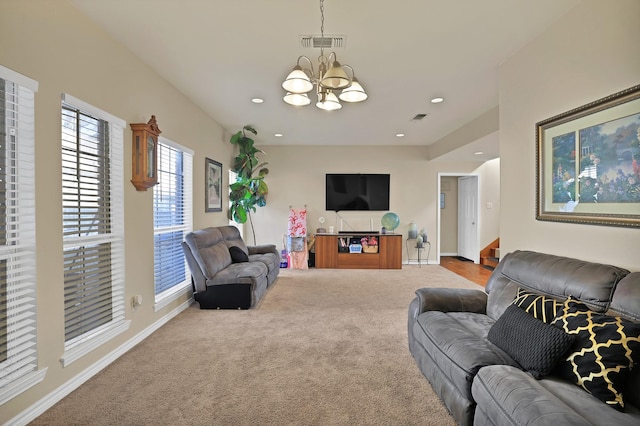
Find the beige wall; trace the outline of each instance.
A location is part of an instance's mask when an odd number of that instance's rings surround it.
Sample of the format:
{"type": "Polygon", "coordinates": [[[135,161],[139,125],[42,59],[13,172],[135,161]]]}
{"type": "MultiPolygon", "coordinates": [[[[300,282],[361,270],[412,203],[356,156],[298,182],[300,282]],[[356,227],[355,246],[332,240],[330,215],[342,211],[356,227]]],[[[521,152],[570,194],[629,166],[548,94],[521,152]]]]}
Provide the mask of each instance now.
{"type": "MultiPolygon", "coordinates": [[[[478,234],[478,246],[480,250],[499,237],[500,203],[500,158],[485,162],[478,167],[472,173],[478,177],[478,219],[479,223],[478,234]]],[[[440,210],[440,255],[458,255],[458,180],[460,176],[449,176],[443,175],[441,179],[441,192],[445,194],[445,208],[440,210]]]]}
{"type": "Polygon", "coordinates": [[[64,0],[3,0],[0,4],[0,64],[40,82],[35,98],[37,253],[38,364],[40,369],[48,368],[44,381],[6,403],[0,408],[0,423],[12,418],[62,385],[186,301],[186,296],[156,313],[153,308],[153,244],[152,191],[137,192],[131,183],[131,131],[125,130],[125,163],[126,301],[136,294],[143,295],[144,304],[133,312],[127,304],[126,318],[132,321],[128,331],[65,368],[60,363],[64,342],[62,245],[61,168],[60,138],[61,132],[61,93],[67,93],[131,123],[147,121],[151,114],[155,114],[164,136],[195,151],[194,164],[194,227],[227,223],[225,213],[204,214],[204,157],[209,156],[228,165],[232,156],[231,147],[220,126],[130,53],[100,30],[64,0]]]}
{"type": "Polygon", "coordinates": [[[618,265],[636,271],[640,270],[640,258],[638,244],[640,229],[635,229],[535,221],[535,123],[640,83],[640,56],[638,52],[640,37],[640,0],[615,0],[611,1],[585,0],[541,36],[525,47],[500,67],[499,74],[502,215],[501,222],[501,249],[503,253],[517,249],[530,249],[618,265]]]}
{"type": "MultiPolygon", "coordinates": [[[[325,173],[389,173],[391,177],[390,198],[390,210],[399,215],[402,224],[394,231],[407,236],[409,223],[413,220],[420,228],[425,227],[432,245],[429,259],[433,264],[436,259],[437,235],[437,220],[439,205],[438,188],[438,173],[479,173],[480,181],[493,179],[493,183],[487,185],[494,188],[499,188],[499,176],[495,173],[486,173],[487,168],[479,163],[459,163],[427,161],[424,148],[404,146],[392,147],[366,147],[344,146],[331,147],[315,146],[258,146],[266,152],[270,173],[266,180],[269,186],[268,206],[258,209],[254,216],[257,244],[277,243],[279,248],[283,249],[283,238],[287,231],[288,207],[301,208],[307,205],[308,215],[307,223],[309,232],[314,233],[320,225],[319,217],[326,219],[322,226],[328,230],[331,225],[338,231],[342,222],[344,230],[370,230],[372,222],[374,231],[381,228],[381,218],[385,212],[334,212],[325,210],[325,173]]],[[[403,262],[408,258],[417,259],[416,249],[403,244],[403,262]]],[[[486,223],[493,228],[486,231],[494,240],[498,235],[498,223],[492,219],[486,223]]],[[[251,242],[251,231],[245,233],[247,241],[251,242]]]]}

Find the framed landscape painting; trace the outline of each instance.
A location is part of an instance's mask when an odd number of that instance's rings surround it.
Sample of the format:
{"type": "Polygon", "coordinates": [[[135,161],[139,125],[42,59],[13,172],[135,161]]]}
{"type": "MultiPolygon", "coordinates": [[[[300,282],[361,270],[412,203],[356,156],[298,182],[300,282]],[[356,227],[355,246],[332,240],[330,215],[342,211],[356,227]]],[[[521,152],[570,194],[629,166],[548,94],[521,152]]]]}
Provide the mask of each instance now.
{"type": "Polygon", "coordinates": [[[537,153],[536,158],[536,219],[542,220],[616,226],[640,227],[640,85],[638,85],[575,109],[540,122],[536,124],[537,153]]]}
{"type": "Polygon", "coordinates": [[[213,212],[222,211],[222,164],[212,159],[206,158],[205,161],[205,212],[213,212]]]}

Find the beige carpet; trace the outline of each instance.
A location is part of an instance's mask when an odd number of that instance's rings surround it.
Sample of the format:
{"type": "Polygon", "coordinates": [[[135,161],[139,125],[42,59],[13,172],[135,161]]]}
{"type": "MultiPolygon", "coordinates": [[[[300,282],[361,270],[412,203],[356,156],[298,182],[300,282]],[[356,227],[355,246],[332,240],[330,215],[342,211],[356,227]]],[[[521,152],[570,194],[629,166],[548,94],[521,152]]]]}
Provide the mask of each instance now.
{"type": "Polygon", "coordinates": [[[408,306],[418,287],[481,288],[438,265],[406,266],[401,270],[282,270],[279,278],[255,310],[201,310],[194,304],[34,421],[35,425],[401,425],[451,425],[455,424],[418,369],[408,350],[406,326],[408,306]]]}

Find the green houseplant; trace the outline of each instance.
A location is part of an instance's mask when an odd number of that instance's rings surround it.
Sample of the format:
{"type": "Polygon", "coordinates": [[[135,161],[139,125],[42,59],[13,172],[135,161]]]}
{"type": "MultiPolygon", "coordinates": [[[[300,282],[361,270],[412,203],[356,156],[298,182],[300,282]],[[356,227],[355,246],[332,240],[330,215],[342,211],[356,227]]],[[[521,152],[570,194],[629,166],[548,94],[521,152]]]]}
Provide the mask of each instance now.
{"type": "Polygon", "coordinates": [[[231,137],[230,143],[238,146],[238,153],[232,163],[231,170],[236,173],[236,181],[230,184],[230,201],[229,218],[239,223],[245,223],[249,219],[255,244],[256,240],[250,211],[256,212],[256,207],[262,207],[266,205],[266,197],[268,193],[268,186],[264,179],[269,171],[266,167],[267,162],[261,162],[256,155],[265,153],[254,146],[254,140],[247,136],[247,132],[257,135],[257,131],[251,126],[247,125],[231,137]]]}

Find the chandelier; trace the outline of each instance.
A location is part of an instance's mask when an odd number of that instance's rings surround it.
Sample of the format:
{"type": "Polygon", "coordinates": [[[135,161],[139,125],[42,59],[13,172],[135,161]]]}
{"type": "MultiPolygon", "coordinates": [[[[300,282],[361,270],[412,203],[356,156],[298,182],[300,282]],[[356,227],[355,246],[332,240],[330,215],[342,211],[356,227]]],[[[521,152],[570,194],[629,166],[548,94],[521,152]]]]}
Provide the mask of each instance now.
{"type": "MultiPolygon", "coordinates": [[[[318,73],[316,74],[312,61],[305,55],[299,57],[296,65],[282,84],[286,92],[283,100],[290,105],[299,106],[305,106],[311,103],[308,93],[316,87],[317,99],[316,107],[325,110],[338,110],[343,107],[339,100],[352,103],[365,101],[368,96],[359,82],[352,67],[348,65],[343,65],[338,62],[335,52],[331,52],[327,58],[324,53],[324,48],[321,44],[318,60],[318,73]],[[308,67],[303,67],[302,63],[307,65],[304,61],[308,62],[308,67]],[[336,92],[341,90],[340,94],[336,96],[336,92]]],[[[324,41],[324,0],[320,0],[321,24],[321,37],[324,41]]]]}

